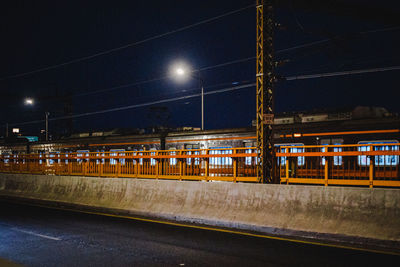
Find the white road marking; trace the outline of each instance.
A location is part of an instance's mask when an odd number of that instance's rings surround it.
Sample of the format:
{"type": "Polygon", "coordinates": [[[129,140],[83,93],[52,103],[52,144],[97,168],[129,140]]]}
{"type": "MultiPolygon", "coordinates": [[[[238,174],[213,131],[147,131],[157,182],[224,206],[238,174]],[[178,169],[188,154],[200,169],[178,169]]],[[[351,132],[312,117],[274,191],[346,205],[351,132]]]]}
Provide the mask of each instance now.
{"type": "Polygon", "coordinates": [[[28,234],[44,238],[53,240],[60,241],[61,239],[59,238],[46,235],[39,234],[29,231],[22,230],[17,228],[11,228],[12,230],[28,234]]]}

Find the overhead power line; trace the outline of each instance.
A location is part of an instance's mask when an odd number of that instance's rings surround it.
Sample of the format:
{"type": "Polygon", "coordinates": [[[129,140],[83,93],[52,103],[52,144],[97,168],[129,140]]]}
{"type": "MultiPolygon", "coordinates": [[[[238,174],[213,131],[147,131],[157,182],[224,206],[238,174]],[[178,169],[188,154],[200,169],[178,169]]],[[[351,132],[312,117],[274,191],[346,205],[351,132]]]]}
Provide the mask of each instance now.
{"type": "MultiPolygon", "coordinates": [[[[154,78],[126,84],[121,85],[99,90],[88,92],[80,93],[72,96],[82,96],[94,94],[111,91],[118,89],[139,85],[153,82],[163,80],[169,78],[169,76],[161,76],[163,77],[154,78]]],[[[193,72],[206,71],[231,65],[245,62],[257,59],[254,55],[253,57],[248,57],[229,61],[214,65],[208,66],[193,70],[193,72]]],[[[287,52],[312,46],[325,43],[333,40],[331,39],[324,39],[316,41],[302,44],[287,48],[281,49],[276,51],[276,54],[286,53],[287,52]]],[[[382,32],[391,31],[400,29],[400,26],[396,27],[390,27],[386,28],[360,32],[357,34],[364,34],[382,32]]]]}
{"type": "Polygon", "coordinates": [[[320,78],[328,77],[341,76],[358,74],[369,73],[382,72],[387,71],[400,70],[400,66],[393,66],[391,67],[376,68],[368,69],[351,70],[347,71],[333,72],[316,74],[302,75],[292,76],[284,78],[284,80],[288,81],[299,80],[309,79],[320,78]]]}
{"type": "MultiPolygon", "coordinates": [[[[170,76],[161,76],[163,77],[158,77],[150,79],[119,85],[112,87],[93,91],[80,93],[72,95],[72,97],[77,96],[83,96],[107,92],[128,87],[139,85],[163,80],[168,78],[170,76]]],[[[193,70],[193,72],[203,71],[207,71],[213,69],[227,66],[244,62],[254,60],[256,59],[255,55],[254,57],[250,57],[229,61],[222,63],[214,65],[208,66],[193,70]]],[[[281,49],[276,51],[276,54],[286,53],[291,51],[308,47],[325,43],[333,40],[331,39],[324,39],[316,41],[302,44],[287,48],[281,49]]],[[[400,29],[400,25],[395,27],[391,27],[360,32],[357,34],[364,34],[382,32],[391,31],[400,29]]],[[[249,6],[244,8],[249,8],[249,6]]]]}
{"type": "MultiPolygon", "coordinates": [[[[343,36],[339,35],[334,37],[330,38],[323,39],[316,41],[296,46],[284,49],[278,50],[276,53],[288,52],[294,50],[302,48],[304,48],[316,45],[327,43],[336,39],[346,38],[345,39],[349,38],[349,36],[343,36]]],[[[373,33],[392,31],[400,30],[400,26],[396,26],[392,27],[389,27],[371,30],[365,31],[357,32],[351,35],[352,37],[362,35],[373,33]]]]}
{"type": "MultiPolygon", "coordinates": [[[[164,80],[171,77],[167,75],[163,76],[146,80],[125,84],[120,85],[108,88],[97,90],[95,91],[85,92],[73,95],[74,96],[83,96],[101,93],[115,90],[128,87],[144,84],[159,81],[164,80]]],[[[246,57],[248,58],[244,58],[236,60],[226,62],[214,65],[208,66],[193,70],[192,73],[195,73],[201,71],[205,71],[217,68],[219,68],[227,66],[244,62],[252,60],[253,60],[257,57],[246,57]]]]}
{"type": "MultiPolygon", "coordinates": [[[[184,96],[171,98],[149,102],[107,109],[73,115],[57,117],[53,118],[49,118],[49,121],[78,118],[107,113],[126,110],[142,107],[165,103],[173,102],[181,100],[184,100],[201,96],[201,92],[196,94],[193,94],[184,96]]],[[[338,72],[334,72],[315,74],[304,75],[290,76],[284,78],[284,80],[288,81],[309,79],[330,77],[362,74],[366,73],[381,72],[389,71],[400,70],[400,66],[393,66],[389,67],[375,68],[367,69],[351,70],[338,72]]],[[[255,82],[251,82],[246,84],[210,91],[204,93],[204,95],[210,95],[233,91],[253,87],[257,84],[255,82]]],[[[24,125],[40,123],[45,122],[45,120],[37,120],[26,122],[9,124],[9,126],[24,125]]]]}
{"type": "MultiPolygon", "coordinates": [[[[130,83],[129,83],[103,89],[87,92],[80,93],[72,95],[72,97],[77,96],[83,96],[107,92],[123,88],[144,84],[164,80],[170,77],[166,75],[164,76],[130,83]]],[[[208,66],[193,70],[192,72],[206,71],[231,65],[249,61],[257,59],[253,56],[235,60],[233,60],[214,65],[208,66]]],[[[319,40],[321,41],[312,42],[303,44],[288,48],[277,50],[276,53],[278,54],[306,47],[326,42],[328,40],[319,40]]]]}
{"type": "MultiPolygon", "coordinates": [[[[77,118],[106,113],[126,110],[135,108],[142,107],[171,102],[188,99],[201,96],[201,92],[196,94],[194,94],[178,97],[149,102],[131,105],[120,107],[102,110],[84,113],[74,115],[64,116],[53,118],[49,118],[49,121],[61,120],[66,119],[77,118]]],[[[215,90],[203,93],[205,95],[209,95],[227,92],[246,88],[254,86],[254,82],[249,84],[241,85],[232,87],[215,90]]],[[[19,125],[23,125],[39,123],[46,121],[44,120],[38,120],[34,121],[9,124],[9,126],[19,125]]]]}
{"type": "Polygon", "coordinates": [[[87,56],[78,58],[58,64],[45,67],[30,71],[22,73],[12,75],[0,78],[0,81],[8,79],[26,76],[32,74],[41,72],[76,63],[94,58],[108,54],[141,44],[164,37],[196,27],[200,25],[212,22],[220,19],[240,12],[246,10],[255,6],[255,4],[244,7],[216,16],[191,24],[177,29],[153,36],[139,41],[134,42],[118,47],[100,52],[87,56]]]}

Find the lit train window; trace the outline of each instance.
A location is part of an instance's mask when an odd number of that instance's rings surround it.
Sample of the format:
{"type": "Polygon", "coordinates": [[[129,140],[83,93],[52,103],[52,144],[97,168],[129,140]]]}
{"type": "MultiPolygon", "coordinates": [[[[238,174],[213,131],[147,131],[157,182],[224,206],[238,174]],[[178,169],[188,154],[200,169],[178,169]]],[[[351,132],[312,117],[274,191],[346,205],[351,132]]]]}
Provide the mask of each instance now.
{"type": "MultiPolygon", "coordinates": [[[[333,158],[333,162],[335,166],[339,166],[342,165],[342,156],[334,156],[333,158]]],[[[333,152],[342,152],[342,147],[333,147],[333,152]]],[[[321,162],[321,163],[324,167],[326,161],[325,157],[322,157],[321,162]]],[[[322,149],[321,147],[321,152],[326,152],[325,147],[323,147],[322,149]]],[[[336,143],[333,145],[341,145],[341,143],[336,143]]],[[[327,144],[320,144],[323,145],[329,145],[327,144]]]]}
{"type": "MultiPolygon", "coordinates": [[[[252,165],[252,157],[245,157],[245,165],[252,165]]],[[[247,149],[246,148],[245,153],[252,153],[252,149],[247,149]]],[[[257,158],[256,157],[254,161],[256,162],[257,164],[256,160],[257,162],[257,158]]]]}
{"type": "Polygon", "coordinates": [[[78,150],[77,153],[77,158],[78,156],[77,162],[80,163],[81,163],[85,160],[81,158],[78,157],[85,157],[83,156],[87,157],[89,156],[88,152],[90,151],[88,150],[78,150]]]}
{"type": "Polygon", "coordinates": [[[39,164],[42,164],[43,162],[42,158],[41,160],[42,156],[42,152],[39,152],[39,156],[40,160],[39,158],[39,164]]]}
{"type": "MultiPolygon", "coordinates": [[[[139,163],[139,165],[143,165],[143,158],[138,158],[140,159],[136,160],[133,161],[133,164],[135,165],[137,164],[137,160],[139,163]]],[[[134,151],[133,154],[135,156],[140,156],[144,154],[140,152],[136,152],[139,150],[135,149],[132,151],[134,151]]],[[[138,151],[143,151],[143,149],[141,149],[138,151]]]]}
{"type": "MultiPolygon", "coordinates": [[[[185,149],[191,150],[198,149],[199,149],[200,145],[196,144],[192,145],[193,144],[187,144],[189,145],[185,145],[185,149]]],[[[200,151],[186,151],[186,155],[199,155],[200,153],[200,151]]],[[[200,163],[200,158],[194,158],[194,165],[199,165],[200,163]]],[[[193,159],[191,158],[187,158],[186,161],[187,165],[191,165],[193,159]]]]}
{"type": "MultiPolygon", "coordinates": [[[[393,144],[400,143],[396,140],[383,140],[379,141],[361,141],[357,143],[362,144],[370,144],[375,145],[374,148],[375,151],[398,151],[400,146],[398,145],[390,145],[388,144],[393,144]]],[[[399,156],[395,155],[381,155],[379,156],[375,156],[375,163],[374,161],[375,166],[395,166],[399,164],[399,156]]],[[[369,166],[370,162],[370,158],[367,156],[358,156],[358,164],[361,166],[369,166]]],[[[370,151],[370,146],[360,146],[362,147],[358,147],[358,151],[370,151]]]]}
{"type": "MultiPolygon", "coordinates": [[[[156,164],[156,159],[152,158],[150,160],[150,164],[153,166],[157,165],[156,164]]],[[[155,156],[156,154],[156,152],[151,152],[151,154],[150,152],[151,156],[155,156]]],[[[155,148],[151,148],[153,149],[149,149],[152,150],[157,150],[155,148]]]]}
{"type": "MultiPolygon", "coordinates": [[[[210,160],[210,164],[213,165],[232,165],[232,158],[230,157],[211,157],[210,160]]],[[[212,147],[209,149],[216,149],[214,150],[210,150],[209,153],[210,154],[232,154],[232,150],[226,149],[227,148],[233,148],[229,146],[230,147],[212,147]],[[221,149],[222,150],[217,150],[217,149],[221,149]]]]}
{"type": "MultiPolygon", "coordinates": [[[[245,165],[252,165],[252,157],[245,157],[245,165]]],[[[245,142],[244,145],[246,147],[252,147],[252,143],[250,142],[245,142]]],[[[252,153],[252,149],[248,148],[250,149],[246,149],[245,152],[246,153],[252,153]]]]}
{"type": "MultiPolygon", "coordinates": [[[[170,158],[170,165],[176,165],[177,163],[177,159],[175,158],[170,158]]],[[[176,151],[172,151],[168,154],[172,155],[176,155],[176,151]]],[[[176,150],[176,148],[171,148],[168,150],[176,150]]]]}
{"type": "MultiPolygon", "coordinates": [[[[114,153],[110,153],[110,156],[125,156],[125,153],[121,153],[121,152],[125,152],[125,149],[112,149],[109,151],[114,153]]],[[[112,158],[110,160],[110,164],[113,165],[115,165],[117,162],[117,160],[112,158]]],[[[125,159],[123,158],[121,159],[119,159],[120,164],[123,165],[125,164],[125,159]]]]}
{"type": "Polygon", "coordinates": [[[54,158],[53,160],[52,158],[53,158],[58,154],[61,152],[55,152],[50,154],[49,155],[50,160],[49,158],[48,163],[49,165],[53,165],[55,162],[54,158]]]}
{"type": "Polygon", "coordinates": [[[49,159],[47,160],[48,164],[49,165],[53,165],[54,164],[54,160],[51,158],[54,158],[55,155],[53,154],[49,154],[49,159]]]}
{"type": "MultiPolygon", "coordinates": [[[[143,165],[143,158],[140,158],[139,160],[139,164],[142,165],[143,165]]],[[[140,152],[137,154],[141,156],[144,154],[141,152],[140,152]]],[[[138,150],[141,151],[143,151],[143,149],[138,150]]]]}
{"type": "Polygon", "coordinates": [[[104,153],[103,154],[104,150],[98,150],[95,152],[102,152],[100,153],[96,153],[96,157],[104,157],[100,159],[96,159],[96,164],[104,164],[105,160],[104,158],[105,154],[104,153]]]}
{"type": "MultiPolygon", "coordinates": [[[[200,151],[187,151],[186,154],[189,155],[199,155],[200,153],[200,151]]],[[[199,165],[200,163],[200,158],[194,158],[194,165],[199,165]]],[[[186,161],[187,159],[187,164],[190,165],[192,164],[192,158],[187,158],[186,161]]]]}
{"type": "Polygon", "coordinates": [[[9,157],[11,157],[7,154],[3,154],[4,158],[4,164],[8,164],[9,162],[9,157]]]}
{"type": "MultiPolygon", "coordinates": [[[[295,147],[293,147],[289,149],[289,153],[300,153],[304,152],[304,148],[298,147],[295,146],[305,146],[304,145],[303,143],[285,143],[283,144],[276,144],[273,146],[278,147],[278,149],[283,153],[285,153],[286,149],[287,148],[280,148],[283,146],[293,146],[295,147]]],[[[305,163],[305,158],[304,156],[301,156],[297,157],[297,162],[298,166],[303,166],[305,163]]],[[[286,156],[282,156],[284,157],[278,157],[281,159],[278,159],[278,164],[283,165],[281,166],[286,165],[286,156]]]]}

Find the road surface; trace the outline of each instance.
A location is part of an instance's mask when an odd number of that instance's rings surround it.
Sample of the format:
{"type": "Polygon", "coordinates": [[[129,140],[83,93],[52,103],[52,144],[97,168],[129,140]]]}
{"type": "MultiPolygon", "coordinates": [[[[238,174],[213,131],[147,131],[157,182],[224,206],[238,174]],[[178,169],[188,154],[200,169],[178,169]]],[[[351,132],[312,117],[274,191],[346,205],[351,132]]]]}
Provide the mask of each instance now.
{"type": "Polygon", "coordinates": [[[17,204],[0,200],[0,258],[27,266],[379,266],[399,266],[400,257],[370,252],[292,242],[213,231],[119,218],[17,204]]]}

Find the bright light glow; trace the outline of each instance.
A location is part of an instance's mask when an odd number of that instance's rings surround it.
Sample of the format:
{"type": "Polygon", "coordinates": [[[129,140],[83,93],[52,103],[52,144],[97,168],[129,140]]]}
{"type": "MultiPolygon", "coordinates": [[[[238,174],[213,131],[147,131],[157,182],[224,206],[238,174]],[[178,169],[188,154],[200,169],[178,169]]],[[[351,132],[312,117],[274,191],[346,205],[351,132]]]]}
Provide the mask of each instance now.
{"type": "Polygon", "coordinates": [[[31,98],[26,98],[24,102],[26,106],[27,105],[33,105],[34,104],[34,100],[31,98]]]}
{"type": "Polygon", "coordinates": [[[185,75],[185,70],[182,68],[177,68],[176,70],[176,74],[180,76],[185,75]]]}
{"type": "Polygon", "coordinates": [[[13,128],[12,131],[14,133],[19,133],[20,129],[18,128],[13,128]]]}
{"type": "Polygon", "coordinates": [[[303,135],[300,133],[294,133],[294,137],[301,137],[303,135]]]}
{"type": "Polygon", "coordinates": [[[171,78],[178,82],[183,82],[187,81],[190,77],[191,68],[185,63],[183,62],[176,62],[172,64],[171,64],[169,73],[170,73],[171,78]]]}

